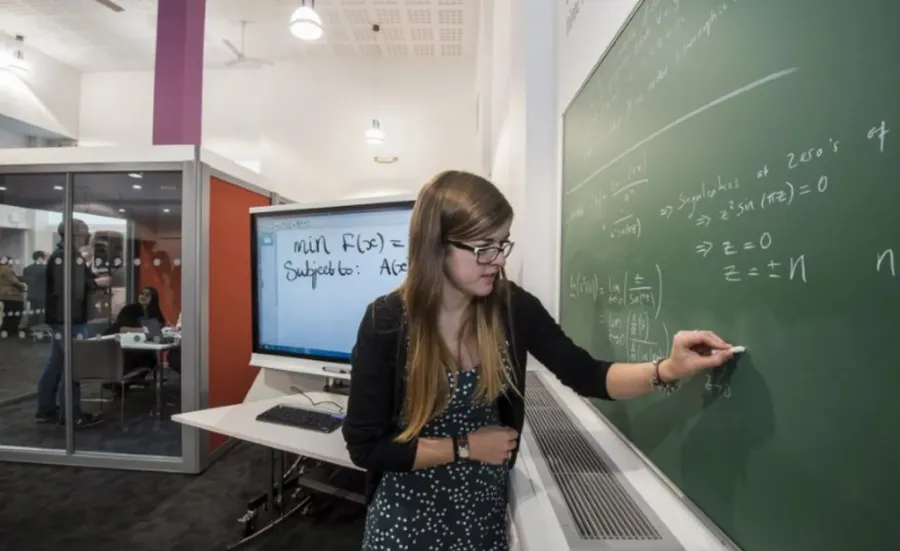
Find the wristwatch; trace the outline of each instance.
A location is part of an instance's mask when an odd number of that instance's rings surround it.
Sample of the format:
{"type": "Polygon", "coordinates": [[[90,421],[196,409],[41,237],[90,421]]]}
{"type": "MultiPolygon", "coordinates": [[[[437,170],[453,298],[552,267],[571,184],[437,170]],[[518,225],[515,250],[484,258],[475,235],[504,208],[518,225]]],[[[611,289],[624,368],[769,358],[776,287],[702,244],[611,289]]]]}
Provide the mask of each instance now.
{"type": "Polygon", "coordinates": [[[454,455],[455,460],[465,459],[466,460],[470,458],[470,453],[468,439],[467,435],[458,435],[454,437],[454,455]]]}
{"type": "Polygon", "coordinates": [[[672,381],[666,382],[661,379],[659,372],[661,362],[667,358],[659,357],[652,361],[653,368],[653,374],[651,380],[651,386],[653,389],[660,390],[668,394],[670,394],[678,389],[679,385],[678,381],[672,381]]]}

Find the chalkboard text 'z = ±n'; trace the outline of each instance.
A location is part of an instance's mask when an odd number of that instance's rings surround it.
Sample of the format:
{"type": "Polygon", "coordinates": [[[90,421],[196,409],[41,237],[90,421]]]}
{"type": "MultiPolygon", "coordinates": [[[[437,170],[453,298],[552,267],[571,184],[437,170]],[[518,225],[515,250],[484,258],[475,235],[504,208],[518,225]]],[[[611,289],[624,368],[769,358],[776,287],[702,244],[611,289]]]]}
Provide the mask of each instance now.
{"type": "Polygon", "coordinates": [[[803,283],[807,283],[807,275],[805,255],[800,255],[786,260],[768,260],[757,263],[746,263],[743,267],[735,264],[725,266],[723,272],[725,281],[731,283],[738,283],[758,278],[781,279],[803,283]]]}
{"type": "Polygon", "coordinates": [[[881,273],[883,272],[889,274],[891,278],[896,278],[896,270],[894,253],[893,249],[886,249],[876,255],[876,272],[881,273]]]}

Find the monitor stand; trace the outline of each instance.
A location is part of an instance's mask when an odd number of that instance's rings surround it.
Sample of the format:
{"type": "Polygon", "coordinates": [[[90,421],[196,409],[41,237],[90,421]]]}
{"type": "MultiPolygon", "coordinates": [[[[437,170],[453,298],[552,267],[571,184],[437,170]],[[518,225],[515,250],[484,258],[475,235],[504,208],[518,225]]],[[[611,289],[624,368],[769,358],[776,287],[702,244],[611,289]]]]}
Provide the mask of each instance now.
{"type": "Polygon", "coordinates": [[[340,395],[349,396],[350,389],[350,385],[347,381],[339,379],[328,379],[323,389],[326,392],[332,393],[340,395]]]}

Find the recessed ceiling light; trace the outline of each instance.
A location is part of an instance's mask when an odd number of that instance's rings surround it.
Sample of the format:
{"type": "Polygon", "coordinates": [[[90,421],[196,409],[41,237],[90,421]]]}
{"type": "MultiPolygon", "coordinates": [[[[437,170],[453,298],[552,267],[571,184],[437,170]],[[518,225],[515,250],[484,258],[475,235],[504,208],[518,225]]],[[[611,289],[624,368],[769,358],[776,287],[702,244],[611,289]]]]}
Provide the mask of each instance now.
{"type": "Polygon", "coordinates": [[[396,162],[399,160],[397,156],[375,156],[374,159],[375,162],[381,164],[391,164],[396,162]]]}
{"type": "Polygon", "coordinates": [[[170,209],[168,208],[164,208],[163,211],[165,213],[169,213],[170,211],[170,209]]]}
{"type": "Polygon", "coordinates": [[[143,176],[143,174],[139,172],[132,172],[127,175],[130,177],[136,179],[141,179],[143,176]]]}
{"type": "Polygon", "coordinates": [[[142,186],[139,184],[133,184],[133,189],[138,190],[142,189],[142,186]]]}
{"type": "Polygon", "coordinates": [[[54,188],[55,190],[59,190],[60,191],[64,189],[63,186],[57,185],[55,185],[54,188]]]}
{"type": "Polygon", "coordinates": [[[125,209],[124,208],[120,208],[119,207],[118,212],[123,213],[125,212],[125,209]]]}
{"type": "Polygon", "coordinates": [[[0,191],[5,191],[8,189],[4,186],[0,186],[0,191]]]}

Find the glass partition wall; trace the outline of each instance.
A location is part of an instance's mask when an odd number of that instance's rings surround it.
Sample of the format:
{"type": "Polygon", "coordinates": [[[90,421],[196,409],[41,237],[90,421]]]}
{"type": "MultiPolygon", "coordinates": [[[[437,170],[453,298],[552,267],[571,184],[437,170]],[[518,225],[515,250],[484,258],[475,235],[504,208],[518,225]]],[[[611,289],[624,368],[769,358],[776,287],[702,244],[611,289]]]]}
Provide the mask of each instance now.
{"type": "MultiPolygon", "coordinates": [[[[198,408],[196,361],[182,361],[181,321],[184,265],[194,275],[199,239],[193,234],[199,212],[200,182],[195,162],[121,166],[92,165],[60,167],[0,167],[0,425],[0,459],[171,471],[194,471],[196,461],[184,461],[184,448],[195,449],[196,432],[170,420],[173,414],[198,408]]],[[[185,334],[196,335],[196,328],[186,327],[185,334]]]]}

